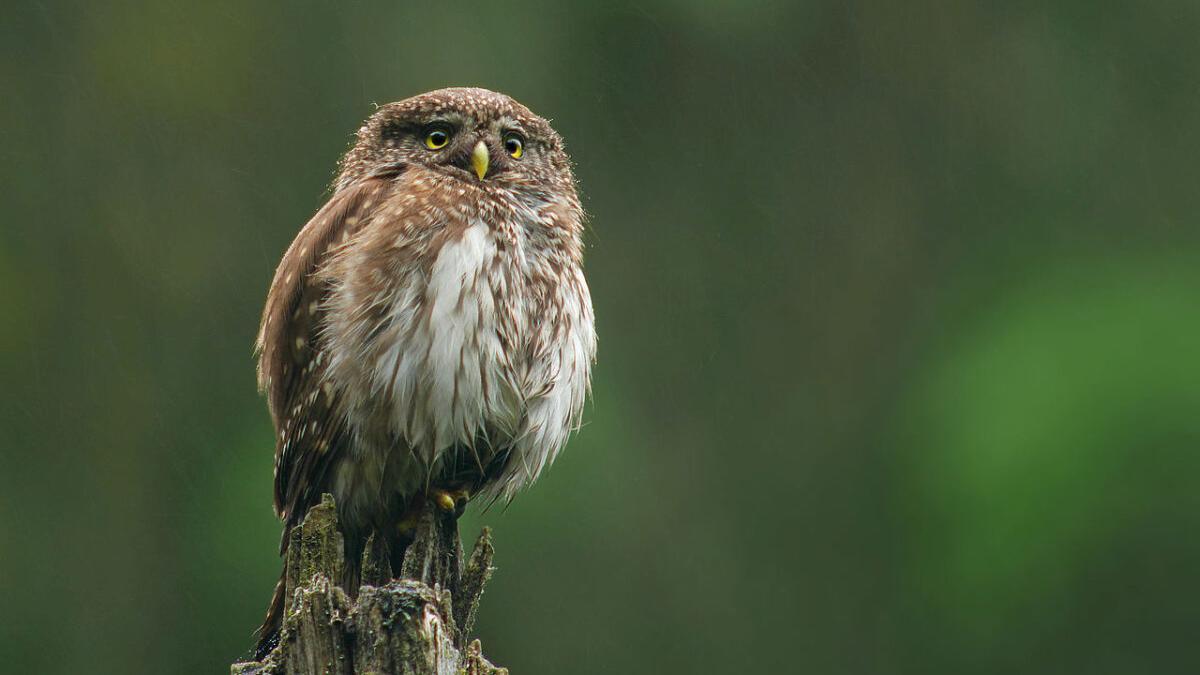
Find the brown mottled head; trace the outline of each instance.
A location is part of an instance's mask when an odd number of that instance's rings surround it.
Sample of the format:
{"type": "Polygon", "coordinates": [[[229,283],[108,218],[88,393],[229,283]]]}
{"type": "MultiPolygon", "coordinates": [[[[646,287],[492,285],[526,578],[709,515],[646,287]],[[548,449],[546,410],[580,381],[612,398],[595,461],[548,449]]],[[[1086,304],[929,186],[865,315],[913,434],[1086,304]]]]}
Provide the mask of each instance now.
{"type": "Polygon", "coordinates": [[[480,88],[448,88],[430,92],[380,107],[358,131],[356,144],[342,160],[335,189],[340,190],[361,179],[398,164],[423,166],[433,171],[478,185],[488,183],[509,189],[574,188],[570,165],[561,139],[547,121],[507,95],[480,88]]]}

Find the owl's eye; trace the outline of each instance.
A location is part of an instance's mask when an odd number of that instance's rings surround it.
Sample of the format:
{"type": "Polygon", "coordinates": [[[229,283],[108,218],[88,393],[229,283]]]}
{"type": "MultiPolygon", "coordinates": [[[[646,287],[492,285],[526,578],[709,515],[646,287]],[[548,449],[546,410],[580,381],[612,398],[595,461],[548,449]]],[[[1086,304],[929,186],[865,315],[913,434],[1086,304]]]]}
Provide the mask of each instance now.
{"type": "Polygon", "coordinates": [[[431,150],[437,150],[446,146],[450,139],[450,131],[446,128],[442,126],[436,126],[427,130],[425,135],[424,142],[425,146],[431,150]]]}
{"type": "Polygon", "coordinates": [[[513,158],[520,159],[523,154],[524,139],[518,134],[513,132],[508,134],[504,138],[504,145],[505,149],[513,158]]]}

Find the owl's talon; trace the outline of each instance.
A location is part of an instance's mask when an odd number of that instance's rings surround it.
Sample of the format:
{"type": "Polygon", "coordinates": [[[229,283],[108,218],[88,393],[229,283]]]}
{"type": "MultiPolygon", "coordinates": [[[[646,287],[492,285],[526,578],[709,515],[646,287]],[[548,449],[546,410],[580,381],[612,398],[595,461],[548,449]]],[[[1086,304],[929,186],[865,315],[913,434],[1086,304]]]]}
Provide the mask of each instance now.
{"type": "Polygon", "coordinates": [[[397,525],[397,532],[402,536],[411,537],[419,522],[415,511],[410,511],[397,525]]]}
{"type": "Polygon", "coordinates": [[[447,512],[453,512],[455,509],[455,500],[449,493],[445,491],[438,490],[434,492],[434,499],[439,508],[447,512]]]}
{"type": "Polygon", "coordinates": [[[469,493],[464,487],[452,490],[438,489],[432,490],[432,496],[435,504],[442,510],[448,513],[454,513],[456,517],[461,516],[464,512],[470,497],[469,493]]]}

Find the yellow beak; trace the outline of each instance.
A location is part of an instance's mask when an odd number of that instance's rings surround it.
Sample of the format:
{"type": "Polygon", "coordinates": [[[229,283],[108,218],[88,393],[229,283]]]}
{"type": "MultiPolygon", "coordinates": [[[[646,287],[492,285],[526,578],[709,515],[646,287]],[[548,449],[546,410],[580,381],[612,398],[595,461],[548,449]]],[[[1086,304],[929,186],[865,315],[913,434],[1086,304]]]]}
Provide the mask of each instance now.
{"type": "Polygon", "coordinates": [[[474,148],[471,157],[471,163],[474,170],[480,180],[483,180],[489,168],[489,152],[486,145],[483,141],[479,141],[474,148]]]}

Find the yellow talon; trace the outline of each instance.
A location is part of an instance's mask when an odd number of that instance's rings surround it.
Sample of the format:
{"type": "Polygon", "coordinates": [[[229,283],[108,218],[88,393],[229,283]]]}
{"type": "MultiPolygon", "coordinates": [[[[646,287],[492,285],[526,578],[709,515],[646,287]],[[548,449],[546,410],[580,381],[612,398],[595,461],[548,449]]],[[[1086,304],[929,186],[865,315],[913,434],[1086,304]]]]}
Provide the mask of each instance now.
{"type": "Polygon", "coordinates": [[[434,489],[431,493],[434,503],[443,511],[461,516],[465,509],[471,495],[465,487],[452,490],[442,489],[434,489]]]}
{"type": "Polygon", "coordinates": [[[434,497],[437,504],[443,511],[453,512],[455,509],[455,501],[451,494],[445,491],[438,490],[434,492],[434,497]]]}
{"type": "Polygon", "coordinates": [[[418,522],[417,516],[417,512],[409,512],[397,525],[398,532],[402,535],[410,535],[417,526],[418,522]]]}

